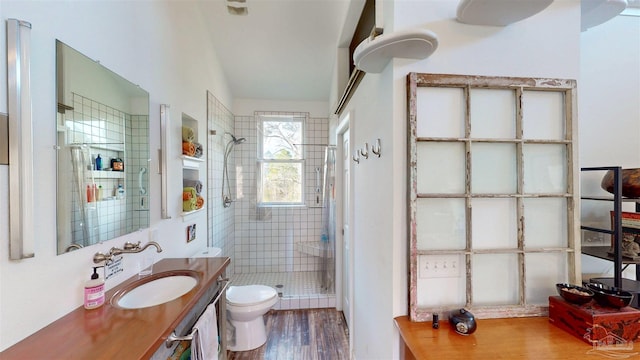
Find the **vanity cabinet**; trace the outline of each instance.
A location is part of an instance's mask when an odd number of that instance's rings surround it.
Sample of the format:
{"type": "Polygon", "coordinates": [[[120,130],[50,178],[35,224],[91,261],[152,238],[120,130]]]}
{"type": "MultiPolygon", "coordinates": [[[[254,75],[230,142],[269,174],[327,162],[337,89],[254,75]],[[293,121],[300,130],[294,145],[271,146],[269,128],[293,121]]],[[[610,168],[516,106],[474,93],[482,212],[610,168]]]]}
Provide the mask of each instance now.
{"type": "MultiPolygon", "coordinates": [[[[110,300],[116,292],[138,280],[138,275],[133,276],[107,292],[105,305],[97,309],[87,310],[81,306],[49,325],[0,353],[0,359],[6,360],[21,359],[165,359],[173,353],[176,343],[167,348],[166,341],[173,332],[180,337],[191,332],[191,328],[199,316],[213,299],[218,299],[218,334],[225,334],[226,317],[224,286],[226,268],[231,260],[225,256],[216,258],[186,258],[164,259],[156,263],[153,268],[154,274],[182,270],[189,270],[198,273],[198,282],[194,288],[177,299],[158,305],[137,309],[123,309],[111,304],[110,300]]],[[[226,358],[226,339],[221,335],[221,360],[226,358]]]]}
{"type": "Polygon", "coordinates": [[[611,211],[611,228],[596,227],[584,225],[580,227],[583,232],[587,231],[611,235],[611,245],[597,246],[582,246],[582,252],[583,254],[614,262],[613,271],[613,278],[604,277],[591,279],[592,282],[596,282],[611,287],[620,288],[635,294],[635,297],[631,305],[638,309],[640,302],[638,298],[640,291],[640,259],[636,258],[632,259],[625,256],[624,258],[621,240],[623,232],[640,233],[640,229],[623,227],[622,220],[622,203],[629,202],[635,203],[635,211],[640,212],[640,198],[627,198],[622,196],[621,176],[621,167],[586,167],[581,169],[581,172],[608,171],[614,171],[614,178],[620,181],[614,181],[614,187],[613,196],[581,196],[581,201],[603,201],[612,203],[613,207],[611,211]],[[622,273],[627,266],[632,264],[636,265],[635,276],[635,280],[627,279],[622,277],[622,273]]]}

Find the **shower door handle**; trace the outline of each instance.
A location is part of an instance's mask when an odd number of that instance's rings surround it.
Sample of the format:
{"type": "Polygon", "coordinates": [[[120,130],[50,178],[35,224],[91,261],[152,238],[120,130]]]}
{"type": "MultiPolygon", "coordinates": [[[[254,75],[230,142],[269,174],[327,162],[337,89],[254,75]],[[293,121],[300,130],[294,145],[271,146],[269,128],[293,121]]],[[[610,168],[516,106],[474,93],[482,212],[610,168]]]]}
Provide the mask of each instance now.
{"type": "Polygon", "coordinates": [[[143,185],[143,176],[146,172],[146,168],[144,167],[142,167],[139,172],[138,177],[138,179],[139,191],[141,195],[145,195],[147,192],[143,185]]]}

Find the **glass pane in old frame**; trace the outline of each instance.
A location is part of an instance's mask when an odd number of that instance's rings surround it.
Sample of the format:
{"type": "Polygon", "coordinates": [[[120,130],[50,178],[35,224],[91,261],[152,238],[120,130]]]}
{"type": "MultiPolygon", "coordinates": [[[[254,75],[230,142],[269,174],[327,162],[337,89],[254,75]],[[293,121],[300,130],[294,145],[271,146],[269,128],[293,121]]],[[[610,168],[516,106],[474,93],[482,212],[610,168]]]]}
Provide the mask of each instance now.
{"type": "Polygon", "coordinates": [[[466,165],[464,143],[460,142],[421,142],[417,144],[417,189],[418,193],[451,193],[464,194],[465,190],[465,171],[466,165]]]}
{"type": "Polygon", "coordinates": [[[470,138],[515,138],[516,130],[516,108],[515,93],[513,90],[491,89],[470,89],[470,121],[471,127],[470,138]]]}
{"type": "Polygon", "coordinates": [[[523,154],[524,192],[527,194],[544,193],[555,194],[563,194],[567,192],[567,169],[568,165],[566,144],[525,144],[523,147],[523,154]]]}
{"type": "Polygon", "coordinates": [[[464,255],[461,254],[457,255],[418,255],[418,291],[417,302],[420,307],[464,306],[466,302],[466,283],[464,261],[464,255]],[[433,291],[433,289],[446,289],[446,291],[433,291]],[[451,264],[452,259],[458,264],[451,264]]]}
{"type": "Polygon", "coordinates": [[[530,248],[568,248],[567,201],[565,198],[523,198],[524,208],[524,227],[526,230],[524,238],[524,243],[525,249],[530,248]]]}
{"type": "Polygon", "coordinates": [[[472,238],[472,249],[513,249],[517,248],[517,204],[515,198],[476,198],[471,200],[472,238]],[[495,219],[500,219],[502,226],[498,227],[495,226],[495,219]]]}
{"type": "Polygon", "coordinates": [[[465,200],[460,198],[419,198],[416,203],[416,224],[417,250],[428,250],[465,249],[466,245],[465,204],[465,200]]]}
{"type": "Polygon", "coordinates": [[[519,303],[519,288],[520,278],[517,254],[474,254],[472,258],[471,270],[473,274],[472,281],[472,290],[473,298],[472,302],[474,306],[491,305],[514,305],[519,303]]]}
{"type": "Polygon", "coordinates": [[[465,136],[465,118],[466,108],[463,88],[456,88],[419,87],[417,90],[417,100],[416,104],[417,108],[417,137],[461,138],[465,136]]]}
{"type": "Polygon", "coordinates": [[[566,283],[568,280],[568,273],[567,254],[563,252],[555,252],[553,253],[528,253],[524,255],[525,259],[525,302],[530,305],[548,305],[548,298],[549,294],[557,294],[555,287],[555,283],[566,283]]]}
{"type": "Polygon", "coordinates": [[[522,97],[523,127],[523,138],[530,139],[564,140],[566,135],[566,127],[564,107],[564,93],[557,91],[524,91],[522,97]]]}
{"type": "Polygon", "coordinates": [[[515,144],[506,143],[473,143],[471,147],[471,192],[478,194],[488,194],[492,193],[507,194],[514,194],[517,189],[517,177],[516,148],[515,144]]]}

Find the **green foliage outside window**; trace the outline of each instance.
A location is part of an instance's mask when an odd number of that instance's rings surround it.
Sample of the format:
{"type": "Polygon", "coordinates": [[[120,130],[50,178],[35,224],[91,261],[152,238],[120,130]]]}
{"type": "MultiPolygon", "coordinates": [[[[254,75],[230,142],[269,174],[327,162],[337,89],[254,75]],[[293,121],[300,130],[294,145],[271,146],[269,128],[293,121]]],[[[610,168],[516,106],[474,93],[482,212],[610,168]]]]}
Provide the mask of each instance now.
{"type": "Polygon", "coordinates": [[[261,159],[259,159],[261,170],[260,182],[261,188],[261,196],[260,203],[279,204],[303,204],[303,157],[302,148],[299,144],[303,143],[303,132],[304,118],[288,116],[287,117],[279,116],[275,117],[261,116],[261,143],[260,150],[261,159]]]}

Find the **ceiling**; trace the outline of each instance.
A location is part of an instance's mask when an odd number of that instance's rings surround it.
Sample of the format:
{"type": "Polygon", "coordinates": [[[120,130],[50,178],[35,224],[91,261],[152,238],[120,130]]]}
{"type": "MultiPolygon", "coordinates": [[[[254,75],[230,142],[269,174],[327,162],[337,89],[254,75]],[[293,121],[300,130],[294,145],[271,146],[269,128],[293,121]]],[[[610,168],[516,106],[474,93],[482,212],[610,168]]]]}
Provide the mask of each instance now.
{"type": "MultiPolygon", "coordinates": [[[[205,23],[209,26],[210,35],[234,98],[269,100],[309,101],[329,101],[337,50],[338,46],[347,48],[365,0],[208,0],[199,2],[205,23]],[[228,10],[228,5],[246,7],[248,15],[232,15],[228,10]]],[[[630,7],[640,7],[640,0],[627,0],[630,7]]],[[[606,2],[608,0],[581,0],[586,1],[606,2]]]]}
{"type": "MultiPolygon", "coordinates": [[[[212,40],[234,98],[273,100],[317,101],[328,101],[332,82],[332,75],[341,34],[352,0],[249,0],[244,3],[248,10],[248,15],[231,15],[227,9],[227,1],[215,0],[201,3],[204,18],[209,26],[212,40]]],[[[243,4],[234,2],[229,4],[243,4]]]]}

